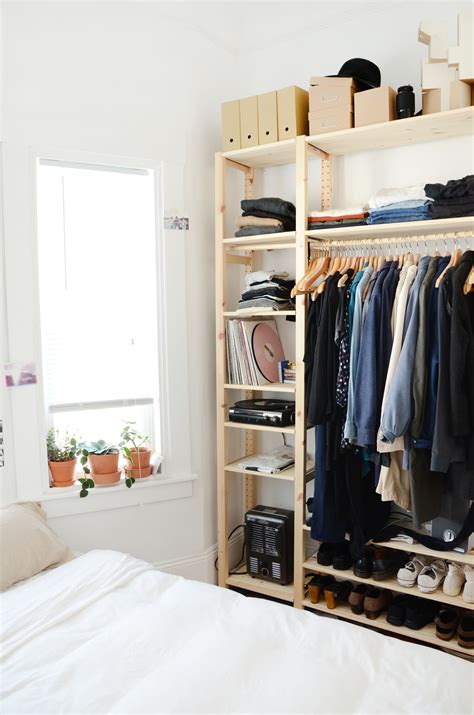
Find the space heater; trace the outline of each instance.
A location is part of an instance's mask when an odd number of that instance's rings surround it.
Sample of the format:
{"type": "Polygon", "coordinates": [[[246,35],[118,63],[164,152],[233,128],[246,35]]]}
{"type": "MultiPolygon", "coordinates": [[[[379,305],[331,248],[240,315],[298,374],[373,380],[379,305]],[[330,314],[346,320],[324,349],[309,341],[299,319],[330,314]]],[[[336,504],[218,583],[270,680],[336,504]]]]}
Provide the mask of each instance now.
{"type": "Polygon", "coordinates": [[[259,505],[245,513],[245,531],[247,571],[253,578],[259,578],[283,584],[291,583],[293,579],[294,525],[294,511],[259,505]]]}

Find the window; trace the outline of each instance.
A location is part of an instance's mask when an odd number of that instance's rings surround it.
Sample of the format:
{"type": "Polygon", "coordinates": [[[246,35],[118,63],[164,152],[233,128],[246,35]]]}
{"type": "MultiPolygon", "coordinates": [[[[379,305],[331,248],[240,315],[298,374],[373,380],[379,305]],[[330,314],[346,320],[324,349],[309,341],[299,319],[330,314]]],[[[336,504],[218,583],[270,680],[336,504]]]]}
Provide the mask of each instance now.
{"type": "Polygon", "coordinates": [[[116,443],[125,420],[135,420],[139,429],[149,435],[155,451],[160,452],[157,274],[154,171],[40,159],[37,165],[38,245],[43,380],[49,425],[75,432],[87,441],[101,439],[116,443]]]}

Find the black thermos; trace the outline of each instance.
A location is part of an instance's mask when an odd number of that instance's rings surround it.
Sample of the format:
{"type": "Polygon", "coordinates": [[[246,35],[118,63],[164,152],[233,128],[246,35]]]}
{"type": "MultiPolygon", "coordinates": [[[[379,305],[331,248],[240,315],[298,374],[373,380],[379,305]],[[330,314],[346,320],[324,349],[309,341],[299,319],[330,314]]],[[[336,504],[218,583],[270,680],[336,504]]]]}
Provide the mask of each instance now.
{"type": "Polygon", "coordinates": [[[398,88],[398,92],[396,98],[396,111],[397,119],[412,117],[415,113],[415,98],[412,85],[406,85],[398,88]]]}

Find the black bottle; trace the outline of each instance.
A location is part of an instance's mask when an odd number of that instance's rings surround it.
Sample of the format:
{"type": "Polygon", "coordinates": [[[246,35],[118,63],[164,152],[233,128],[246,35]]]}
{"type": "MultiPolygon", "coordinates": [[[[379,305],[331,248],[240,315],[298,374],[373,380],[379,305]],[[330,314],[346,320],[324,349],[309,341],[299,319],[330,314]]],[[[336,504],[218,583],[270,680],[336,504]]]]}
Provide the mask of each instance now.
{"type": "Polygon", "coordinates": [[[398,92],[396,98],[396,111],[397,119],[412,117],[415,113],[415,97],[412,85],[405,85],[398,88],[398,92]]]}

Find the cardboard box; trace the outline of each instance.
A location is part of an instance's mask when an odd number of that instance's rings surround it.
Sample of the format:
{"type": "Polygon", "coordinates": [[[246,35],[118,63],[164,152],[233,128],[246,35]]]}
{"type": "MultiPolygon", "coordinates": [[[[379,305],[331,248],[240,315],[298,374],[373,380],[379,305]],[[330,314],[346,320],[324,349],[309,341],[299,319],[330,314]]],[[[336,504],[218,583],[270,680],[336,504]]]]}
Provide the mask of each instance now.
{"type": "Polygon", "coordinates": [[[441,89],[430,89],[427,91],[421,93],[421,106],[422,114],[435,114],[437,112],[446,111],[441,108],[449,109],[449,95],[444,90],[442,93],[441,89]]]}
{"type": "Polygon", "coordinates": [[[470,84],[457,80],[456,80],[450,83],[450,109],[456,109],[471,106],[471,96],[472,88],[470,84]]]}
{"type": "Polygon", "coordinates": [[[354,98],[354,104],[355,126],[358,127],[394,120],[396,117],[396,93],[394,89],[388,86],[383,86],[357,93],[354,98]]]}
{"type": "Polygon", "coordinates": [[[308,114],[309,122],[309,127],[310,135],[312,135],[349,129],[354,126],[354,115],[352,109],[348,106],[337,109],[330,109],[308,114]]]}
{"type": "Polygon", "coordinates": [[[277,96],[278,130],[278,139],[282,140],[291,138],[308,133],[308,122],[309,98],[308,91],[296,86],[291,86],[278,91],[277,96]]]}
{"type": "Polygon", "coordinates": [[[332,109],[337,109],[348,106],[353,107],[353,99],[355,88],[355,83],[351,81],[343,84],[333,84],[329,82],[310,87],[309,92],[309,109],[310,113],[332,109]]]}
{"type": "Polygon", "coordinates": [[[241,148],[249,147],[258,145],[258,109],[257,96],[240,99],[240,134],[241,148]]]}
{"type": "Polygon", "coordinates": [[[312,86],[331,85],[341,87],[353,87],[355,91],[357,91],[355,82],[353,78],[334,76],[336,77],[318,76],[313,76],[310,80],[310,85],[312,86]]]}
{"type": "Polygon", "coordinates": [[[277,92],[273,91],[257,96],[258,110],[258,128],[259,144],[265,144],[278,141],[277,105],[277,92]]]}
{"type": "Polygon", "coordinates": [[[442,104],[442,96],[441,89],[431,89],[433,90],[423,91],[422,94],[422,114],[425,115],[440,112],[442,104]]]}
{"type": "Polygon", "coordinates": [[[223,151],[228,151],[234,149],[240,149],[241,145],[240,140],[240,113],[239,100],[222,103],[221,108],[222,141],[223,151]]]}

